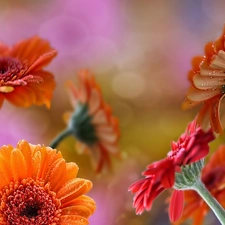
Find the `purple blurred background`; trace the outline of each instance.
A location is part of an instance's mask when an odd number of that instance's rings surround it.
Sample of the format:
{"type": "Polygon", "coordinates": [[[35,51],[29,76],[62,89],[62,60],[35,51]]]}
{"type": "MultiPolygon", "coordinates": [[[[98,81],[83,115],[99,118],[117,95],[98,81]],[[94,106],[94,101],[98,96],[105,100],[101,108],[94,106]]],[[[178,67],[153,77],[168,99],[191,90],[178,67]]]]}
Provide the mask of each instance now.
{"type": "MultiPolygon", "coordinates": [[[[22,138],[34,144],[43,144],[48,145],[55,136],[66,126],[62,118],[63,113],[71,108],[65,88],[65,81],[70,79],[75,81],[77,71],[83,68],[88,68],[92,70],[102,88],[106,101],[110,103],[116,116],[120,119],[120,124],[122,133],[120,147],[124,160],[114,162],[114,173],[99,176],[95,175],[91,168],[88,156],[78,155],[74,149],[75,141],[72,137],[67,139],[58,147],[68,161],[75,161],[80,168],[79,176],[93,180],[94,186],[90,194],[97,201],[97,210],[90,220],[90,225],[134,225],[169,224],[165,200],[169,193],[161,195],[155,202],[151,212],[146,212],[139,216],[135,216],[135,211],[132,207],[132,194],[127,192],[128,186],[141,177],[141,173],[148,164],[165,156],[170,147],[170,142],[177,139],[185,129],[188,122],[194,118],[197,109],[189,111],[182,111],[180,106],[188,86],[187,73],[191,66],[191,60],[194,55],[203,54],[204,46],[207,42],[216,39],[222,32],[225,20],[224,10],[225,2],[221,0],[197,0],[182,1],[178,0],[167,1],[135,0],[28,0],[15,1],[11,0],[0,0],[0,41],[11,45],[22,39],[37,34],[51,42],[52,46],[58,50],[58,56],[47,68],[55,74],[57,85],[53,98],[50,111],[43,107],[33,107],[26,109],[19,109],[4,101],[0,116],[0,145],[7,144],[15,144],[22,138]]],[[[210,214],[205,224],[209,225],[216,224],[214,216],[210,214]]],[[[220,138],[211,145],[212,153],[223,138],[220,138]]]]}

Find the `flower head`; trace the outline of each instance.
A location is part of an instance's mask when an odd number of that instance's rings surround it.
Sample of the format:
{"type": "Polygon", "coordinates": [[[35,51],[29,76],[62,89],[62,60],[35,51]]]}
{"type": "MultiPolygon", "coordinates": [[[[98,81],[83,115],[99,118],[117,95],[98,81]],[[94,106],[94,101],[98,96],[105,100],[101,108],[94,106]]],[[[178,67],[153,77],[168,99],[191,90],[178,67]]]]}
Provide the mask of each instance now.
{"type": "MultiPolygon", "coordinates": [[[[136,209],[136,214],[141,214],[145,209],[150,210],[153,202],[156,197],[162,192],[166,189],[174,187],[175,181],[175,174],[182,171],[182,167],[187,166],[200,160],[205,157],[208,153],[209,149],[208,143],[214,139],[214,136],[211,129],[209,131],[205,132],[197,125],[195,120],[189,124],[185,133],[181,135],[178,141],[172,143],[172,150],[168,154],[166,158],[157,162],[153,163],[148,166],[146,171],[143,172],[144,178],[136,182],[130,186],[129,191],[135,194],[133,205],[136,209]]],[[[183,204],[183,195],[182,191],[175,191],[173,195],[172,202],[172,206],[170,209],[170,219],[175,222],[180,216],[182,212],[183,204]],[[173,207],[176,204],[177,207],[173,207]]]]}
{"type": "Polygon", "coordinates": [[[224,97],[225,91],[225,77],[224,73],[225,69],[225,26],[224,31],[220,38],[213,42],[209,42],[205,47],[205,56],[195,57],[192,62],[192,70],[189,72],[188,77],[191,83],[191,86],[187,92],[185,101],[183,103],[182,108],[187,109],[197,105],[203,103],[203,105],[198,115],[197,120],[199,124],[202,124],[204,121],[209,120],[212,128],[216,133],[221,133],[223,130],[220,119],[220,113],[219,113],[221,101],[224,97]]]}
{"type": "Polygon", "coordinates": [[[9,101],[13,104],[20,107],[27,107],[33,104],[38,105],[45,104],[49,108],[53,90],[55,86],[54,78],[52,74],[42,69],[44,66],[48,65],[51,61],[57,54],[55,50],[51,48],[48,42],[36,36],[29,39],[20,42],[16,44],[12,47],[9,47],[1,43],[0,44],[0,107],[5,99],[9,101]]]}
{"type": "MultiPolygon", "coordinates": [[[[224,178],[225,170],[225,145],[221,145],[218,149],[212,156],[209,161],[203,169],[202,172],[202,180],[206,187],[210,192],[218,201],[225,208],[225,176],[224,178]]],[[[208,213],[210,209],[203,199],[194,191],[190,190],[185,191],[184,199],[185,205],[182,217],[180,219],[176,224],[182,224],[185,220],[189,219],[193,219],[193,225],[199,225],[203,224],[204,217],[208,213]]]]}
{"type": "Polygon", "coordinates": [[[112,114],[110,106],[104,102],[100,88],[96,82],[92,74],[86,70],[82,70],[78,75],[79,86],[75,87],[72,83],[69,83],[70,90],[72,95],[71,98],[74,108],[74,112],[67,115],[69,119],[69,128],[77,139],[77,149],[81,152],[86,152],[91,154],[93,162],[97,172],[100,172],[104,166],[110,167],[111,162],[110,158],[110,154],[118,155],[118,145],[119,133],[118,120],[112,114]]]}
{"type": "Polygon", "coordinates": [[[0,186],[0,224],[24,225],[28,224],[33,225],[39,224],[48,225],[71,224],[77,224],[84,225],[88,224],[88,217],[95,211],[95,201],[84,195],[91,189],[92,184],[89,180],[77,178],[78,166],[74,163],[66,163],[62,157],[61,153],[48,147],[37,145],[32,145],[24,141],[20,141],[15,148],[11,146],[2,146],[0,149],[0,175],[1,179],[0,186]]]}

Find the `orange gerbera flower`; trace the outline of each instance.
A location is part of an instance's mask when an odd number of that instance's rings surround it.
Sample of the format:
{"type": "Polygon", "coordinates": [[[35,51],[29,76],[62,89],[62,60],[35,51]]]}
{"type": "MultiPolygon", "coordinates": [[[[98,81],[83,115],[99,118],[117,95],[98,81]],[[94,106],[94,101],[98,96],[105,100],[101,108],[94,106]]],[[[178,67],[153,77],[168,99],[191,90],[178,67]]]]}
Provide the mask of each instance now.
{"type": "Polygon", "coordinates": [[[36,225],[40,224],[47,225],[65,225],[69,224],[80,225],[84,225],[88,224],[88,218],[96,209],[94,200],[84,195],[91,189],[92,184],[89,180],[77,178],[78,166],[74,163],[66,163],[60,152],[57,152],[49,147],[38,145],[32,145],[24,141],[20,141],[15,148],[11,146],[2,146],[0,149],[0,176],[1,180],[0,185],[0,224],[4,225],[36,225]]]}
{"type": "Polygon", "coordinates": [[[78,139],[77,144],[77,148],[81,153],[86,152],[90,153],[93,157],[93,162],[97,172],[101,172],[104,165],[110,167],[111,162],[110,158],[110,154],[118,154],[118,144],[119,134],[118,119],[113,116],[111,110],[110,106],[104,102],[100,88],[96,82],[92,74],[87,70],[82,70],[78,75],[79,84],[77,88],[71,83],[69,83],[69,87],[72,94],[72,102],[75,109],[73,113],[69,115],[70,119],[68,127],[76,138],[78,139]]]}
{"type": "MultiPolygon", "coordinates": [[[[225,206],[225,175],[224,177],[225,171],[225,145],[221,145],[218,149],[210,159],[206,166],[202,169],[202,180],[206,187],[210,192],[218,201],[224,208],[225,206]]],[[[185,196],[185,205],[184,210],[182,216],[179,221],[175,225],[181,224],[188,219],[193,219],[193,225],[199,225],[203,224],[204,217],[210,210],[208,206],[202,198],[198,195],[196,191],[188,190],[184,192],[185,196]]]]}
{"type": "Polygon", "coordinates": [[[36,36],[29,39],[20,42],[16,44],[11,48],[1,43],[0,44],[0,108],[5,98],[12,103],[17,106],[23,107],[27,107],[33,104],[38,105],[45,104],[49,108],[53,90],[55,86],[54,78],[52,74],[42,69],[45,66],[50,63],[52,59],[56,56],[57,52],[52,48],[50,46],[48,42],[36,36]]]}
{"type": "Polygon", "coordinates": [[[191,86],[187,92],[185,101],[184,101],[182,106],[185,110],[201,103],[205,103],[198,114],[198,123],[202,124],[204,120],[208,117],[211,125],[214,131],[218,133],[223,132],[222,126],[220,120],[220,112],[219,114],[221,100],[224,98],[225,94],[225,26],[223,33],[219,39],[213,42],[209,42],[205,47],[205,56],[201,57],[195,57],[192,62],[192,69],[189,73],[188,77],[191,83],[191,86]]]}

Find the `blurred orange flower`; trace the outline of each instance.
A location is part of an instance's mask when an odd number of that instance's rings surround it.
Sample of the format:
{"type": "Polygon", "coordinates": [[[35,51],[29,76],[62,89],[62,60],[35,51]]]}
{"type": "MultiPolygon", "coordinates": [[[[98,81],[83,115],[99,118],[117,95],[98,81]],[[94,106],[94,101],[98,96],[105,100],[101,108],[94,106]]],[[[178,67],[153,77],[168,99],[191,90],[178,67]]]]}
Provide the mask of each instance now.
{"type": "Polygon", "coordinates": [[[76,87],[71,83],[69,83],[69,89],[71,94],[72,94],[71,98],[74,109],[74,112],[67,114],[67,118],[70,118],[69,123],[69,130],[71,130],[74,136],[78,139],[77,144],[77,150],[82,153],[84,152],[92,154],[92,161],[97,172],[101,172],[104,166],[110,168],[111,164],[110,154],[119,155],[118,147],[119,131],[119,126],[118,119],[113,116],[111,110],[110,106],[104,102],[100,88],[96,82],[92,74],[87,70],[82,70],[78,75],[78,86],[76,87]]]}
{"type": "MultiPolygon", "coordinates": [[[[225,206],[225,176],[224,178],[225,170],[225,145],[221,145],[218,149],[212,156],[207,164],[202,171],[202,180],[206,187],[210,192],[218,201],[224,208],[225,206]]],[[[181,224],[188,219],[193,219],[193,225],[199,225],[203,224],[203,220],[206,215],[210,210],[208,206],[202,198],[198,195],[196,191],[188,190],[184,192],[185,196],[185,205],[184,210],[182,216],[179,221],[175,225],[181,224]]]]}
{"type": "Polygon", "coordinates": [[[205,47],[205,56],[195,57],[192,62],[192,69],[189,73],[188,77],[191,83],[191,86],[187,92],[185,100],[182,105],[183,109],[187,109],[202,103],[204,104],[202,108],[198,114],[198,123],[203,124],[203,122],[209,120],[213,130],[218,133],[222,133],[223,130],[220,119],[220,113],[219,113],[221,101],[225,95],[225,31],[225,26],[223,33],[219,39],[213,42],[209,42],[205,47]]]}
{"type": "Polygon", "coordinates": [[[45,66],[50,63],[52,59],[56,56],[57,52],[52,48],[50,46],[48,42],[42,39],[37,36],[28,39],[20,42],[16,44],[12,47],[9,47],[1,43],[0,44],[0,106],[2,106],[4,99],[6,99],[16,106],[23,107],[27,107],[33,104],[38,105],[44,104],[49,108],[53,90],[55,87],[55,83],[54,78],[52,74],[42,69],[45,66]]]}
{"type": "Polygon", "coordinates": [[[11,146],[2,146],[0,149],[0,175],[1,179],[0,186],[0,224],[7,224],[34,225],[41,224],[45,225],[68,224],[75,224],[84,225],[88,224],[88,218],[94,211],[96,207],[93,199],[84,195],[91,189],[92,184],[89,180],[77,178],[78,166],[74,163],[66,163],[60,152],[57,152],[49,147],[38,145],[32,145],[24,141],[20,141],[15,148],[11,146]]]}

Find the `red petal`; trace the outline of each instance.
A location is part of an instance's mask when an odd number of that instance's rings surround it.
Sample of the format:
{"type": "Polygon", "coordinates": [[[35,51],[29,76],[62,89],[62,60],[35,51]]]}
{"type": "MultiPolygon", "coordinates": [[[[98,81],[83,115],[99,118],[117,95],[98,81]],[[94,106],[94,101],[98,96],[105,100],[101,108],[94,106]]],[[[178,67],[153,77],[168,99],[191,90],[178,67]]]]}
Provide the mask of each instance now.
{"type": "Polygon", "coordinates": [[[175,175],[174,167],[170,169],[167,169],[169,170],[165,173],[164,173],[161,179],[161,182],[165,189],[166,188],[170,188],[174,185],[175,175]]]}
{"type": "Polygon", "coordinates": [[[171,198],[169,209],[169,214],[170,220],[171,222],[175,222],[181,217],[183,210],[184,200],[184,196],[183,191],[178,190],[174,190],[174,191],[171,198]]]}

